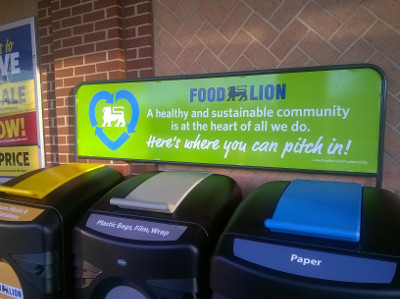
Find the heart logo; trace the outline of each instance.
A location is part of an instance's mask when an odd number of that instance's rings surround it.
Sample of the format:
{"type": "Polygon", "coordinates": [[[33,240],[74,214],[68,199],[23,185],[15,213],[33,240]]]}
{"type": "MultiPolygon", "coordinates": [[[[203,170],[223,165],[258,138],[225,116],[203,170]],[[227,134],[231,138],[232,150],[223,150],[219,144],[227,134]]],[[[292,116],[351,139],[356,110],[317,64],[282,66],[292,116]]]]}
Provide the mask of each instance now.
{"type": "Polygon", "coordinates": [[[91,125],[95,128],[95,134],[102,142],[105,146],[114,151],[121,147],[129,138],[131,134],[135,132],[135,128],[137,124],[139,115],[139,109],[137,101],[133,94],[126,90],[121,90],[113,94],[107,91],[99,91],[93,96],[89,104],[89,117],[91,125]],[[107,136],[103,129],[105,127],[126,127],[126,131],[122,132],[115,140],[113,140],[107,136]],[[108,106],[103,107],[102,111],[103,113],[103,123],[99,127],[96,118],[96,107],[99,102],[104,100],[108,106]],[[124,107],[115,105],[121,100],[125,100],[129,103],[132,113],[131,118],[127,124],[125,120],[124,107]]]}

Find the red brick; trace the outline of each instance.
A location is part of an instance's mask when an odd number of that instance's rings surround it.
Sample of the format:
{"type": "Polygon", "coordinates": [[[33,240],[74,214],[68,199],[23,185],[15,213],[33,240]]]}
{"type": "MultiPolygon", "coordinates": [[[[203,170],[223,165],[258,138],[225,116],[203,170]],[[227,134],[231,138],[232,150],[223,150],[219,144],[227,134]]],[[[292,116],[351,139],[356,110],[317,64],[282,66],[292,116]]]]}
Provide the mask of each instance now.
{"type": "Polygon", "coordinates": [[[118,165],[112,164],[108,166],[111,167],[119,172],[123,175],[126,176],[130,174],[130,166],[128,164],[122,165],[124,164],[118,165]]]}
{"type": "Polygon", "coordinates": [[[90,74],[95,73],[95,65],[85,65],[81,66],[75,67],[75,75],[79,75],[90,74]]]}
{"type": "Polygon", "coordinates": [[[75,131],[74,127],[73,127],[61,126],[63,127],[58,127],[57,130],[58,135],[69,135],[73,134],[74,130],[75,131]]]}
{"type": "MultiPolygon", "coordinates": [[[[151,37],[144,36],[146,37],[141,37],[130,39],[126,41],[126,47],[127,49],[140,47],[152,45],[152,41],[151,37]]],[[[175,49],[179,48],[179,53],[181,50],[181,46],[173,40],[170,40],[171,43],[168,45],[175,49]]],[[[175,52],[176,56],[178,54],[180,54],[175,52]]],[[[167,40],[164,41],[167,42],[167,40]]]]}
{"type": "Polygon", "coordinates": [[[395,191],[400,197],[400,180],[398,179],[400,176],[400,167],[393,158],[392,158],[387,154],[384,155],[383,177],[384,188],[395,191]]]}
{"type": "MultiPolygon", "coordinates": [[[[198,38],[194,38],[191,43],[188,44],[176,60],[176,62],[179,66],[180,68],[185,69],[187,68],[193,63],[203,50],[203,45],[199,39],[198,38]]],[[[141,52],[139,49],[139,58],[146,57],[151,57],[151,55],[142,56],[140,53],[141,52]]],[[[145,48],[141,48],[144,49],[149,49],[149,47],[145,48]]]]}
{"type": "Polygon", "coordinates": [[[61,30],[62,26],[61,20],[56,20],[51,18],[51,30],[61,30]]]}
{"type": "Polygon", "coordinates": [[[53,18],[51,16],[47,16],[49,17],[42,18],[38,20],[38,23],[39,27],[48,27],[52,26],[52,24],[53,18]]]}
{"type": "Polygon", "coordinates": [[[250,0],[246,0],[246,4],[250,5],[259,15],[266,19],[269,19],[274,12],[275,12],[278,7],[280,2],[278,1],[268,1],[250,0]]]}
{"type": "Polygon", "coordinates": [[[328,14],[314,3],[310,2],[303,10],[299,17],[303,21],[306,23],[322,36],[322,37],[327,38],[331,36],[339,26],[340,24],[335,18],[328,14]],[[323,24],[323,26],[320,25],[323,24]]]}
{"type": "Polygon", "coordinates": [[[376,50],[372,47],[362,39],[360,39],[342,54],[340,58],[337,61],[338,64],[362,63],[368,60],[369,56],[370,58],[376,50]]]}
{"type": "Polygon", "coordinates": [[[107,80],[108,78],[108,77],[107,73],[97,73],[99,74],[87,75],[85,77],[85,81],[92,81],[107,80]]]}
{"type": "Polygon", "coordinates": [[[129,166],[131,166],[131,170],[132,174],[138,174],[146,172],[158,170],[156,164],[150,163],[133,163],[129,166]]]}
{"type": "Polygon", "coordinates": [[[96,32],[85,34],[84,37],[84,42],[87,43],[95,42],[103,40],[105,40],[106,36],[106,32],[104,31],[98,31],[100,32],[96,32]]]}
{"type": "Polygon", "coordinates": [[[67,137],[65,136],[57,136],[55,137],[56,143],[57,144],[67,144],[67,137]]]}
{"type": "Polygon", "coordinates": [[[122,3],[123,11],[125,18],[129,16],[136,14],[136,13],[135,9],[137,5],[134,5],[132,1],[131,0],[128,4],[127,2],[123,0],[122,3]]]}
{"type": "Polygon", "coordinates": [[[120,1],[116,0],[98,0],[94,2],[94,8],[95,10],[102,9],[114,6],[119,4],[120,1]]]}
{"type": "Polygon", "coordinates": [[[108,39],[118,38],[122,38],[123,36],[123,32],[122,28],[113,28],[108,30],[107,29],[107,33],[108,39]]]}
{"type": "Polygon", "coordinates": [[[254,65],[245,57],[241,56],[229,69],[229,71],[235,71],[233,72],[240,71],[247,71],[255,69],[254,65]]]}
{"type": "Polygon", "coordinates": [[[137,73],[140,73],[136,70],[127,70],[126,73],[126,78],[132,79],[135,78],[140,78],[139,74],[137,73]]]}
{"type": "Polygon", "coordinates": [[[296,48],[292,51],[289,54],[285,59],[279,66],[279,68],[284,68],[301,67],[305,66],[309,59],[303,52],[296,48]]]}
{"type": "Polygon", "coordinates": [[[150,57],[154,56],[153,55],[153,48],[149,46],[150,47],[145,47],[137,49],[139,50],[139,58],[150,57]]]}
{"type": "Polygon", "coordinates": [[[98,63],[96,66],[96,71],[100,73],[104,72],[120,70],[124,70],[125,68],[124,62],[120,61],[112,61],[110,62],[98,63]]]}
{"type": "Polygon", "coordinates": [[[64,97],[68,95],[70,90],[70,88],[63,88],[57,87],[56,94],[56,108],[65,106],[65,101],[64,97]]]}
{"type": "Polygon", "coordinates": [[[79,14],[78,16],[74,16],[70,18],[64,19],[61,22],[62,27],[72,27],[77,25],[82,24],[82,18],[79,14]]]}
{"type": "Polygon", "coordinates": [[[38,9],[42,9],[50,7],[51,0],[38,0],[38,9]]]}
{"type": "Polygon", "coordinates": [[[286,28],[278,38],[272,45],[271,50],[278,58],[283,59],[291,50],[304,36],[307,32],[307,28],[302,24],[298,20],[294,20],[290,26],[286,28]]]}
{"type": "Polygon", "coordinates": [[[385,56],[381,53],[377,52],[366,62],[374,64],[382,68],[386,75],[387,79],[387,86],[388,92],[389,92],[395,95],[399,93],[400,91],[400,80],[397,79],[400,78],[400,68],[396,65],[390,60],[385,56]]]}
{"type": "MultiPolygon", "coordinates": [[[[201,1],[198,5],[197,7],[197,11],[211,24],[216,28],[218,28],[223,23],[227,16],[227,12],[219,7],[219,5],[214,1],[201,1]]],[[[265,2],[272,2],[270,1],[262,1],[265,2]]],[[[162,25],[165,26],[164,22],[162,25]]],[[[169,32],[172,33],[172,31],[169,32]]]]}
{"type": "Polygon", "coordinates": [[[50,1],[51,3],[51,11],[55,11],[60,10],[61,6],[60,8],[60,4],[59,2],[61,1],[50,1]]]}
{"type": "Polygon", "coordinates": [[[221,72],[225,72],[227,71],[227,67],[220,61],[218,57],[217,57],[209,51],[205,49],[202,53],[197,60],[197,61],[206,71],[207,72],[212,73],[221,72]]]}
{"type": "MultiPolygon", "coordinates": [[[[251,42],[252,38],[246,31],[242,30],[236,34],[234,38],[227,46],[219,56],[219,60],[220,58],[226,65],[230,65],[234,63],[237,59],[245,50],[251,42]]],[[[217,54],[219,53],[214,53],[217,54]]]]}
{"type": "Polygon", "coordinates": [[[97,53],[99,52],[95,53],[84,55],[84,63],[86,64],[95,63],[99,62],[104,61],[106,60],[107,56],[106,52],[97,53]]]}
{"type": "Polygon", "coordinates": [[[63,49],[54,49],[54,59],[61,59],[63,58],[72,56],[73,54],[72,48],[67,48],[63,49]]]}
{"type": "Polygon", "coordinates": [[[141,58],[143,59],[139,59],[128,61],[127,60],[126,65],[127,69],[139,69],[152,67],[153,60],[151,59],[153,58],[141,58]]]}
{"type": "Polygon", "coordinates": [[[397,159],[400,155],[400,133],[398,132],[393,128],[389,125],[386,125],[385,130],[385,152],[395,159],[397,159]]]}
{"type": "Polygon", "coordinates": [[[128,17],[125,20],[125,25],[127,28],[139,26],[146,24],[151,24],[152,18],[151,20],[151,15],[134,15],[136,16],[128,17]]]}
{"type": "Polygon", "coordinates": [[[59,69],[63,67],[64,67],[64,60],[60,59],[58,60],[54,60],[54,65],[53,63],[54,69],[59,69]]]}
{"type": "Polygon", "coordinates": [[[346,50],[354,41],[355,38],[363,35],[366,30],[371,26],[374,21],[374,17],[370,13],[364,9],[359,9],[352,17],[345,22],[342,26],[334,35],[331,39],[331,42],[342,51],[346,50]]]}
{"type": "Polygon", "coordinates": [[[123,23],[121,19],[122,18],[111,18],[113,19],[108,19],[101,21],[96,22],[95,25],[95,31],[97,31],[105,29],[109,29],[115,27],[123,28],[123,23]]]}
{"type": "Polygon", "coordinates": [[[63,39],[62,42],[62,47],[71,47],[76,46],[82,44],[82,37],[80,36],[74,36],[72,37],[63,39]]]}
{"type": "Polygon", "coordinates": [[[139,78],[149,78],[154,77],[154,72],[153,68],[149,68],[149,69],[140,70],[139,73],[139,78]]]}
{"type": "Polygon", "coordinates": [[[61,9],[62,8],[68,7],[75,6],[81,3],[81,0],[72,0],[64,1],[66,0],[62,1],[63,0],[59,1],[61,5],[61,9]]]}
{"type": "Polygon", "coordinates": [[[327,11],[339,20],[344,22],[346,20],[358,9],[362,6],[362,2],[366,2],[363,0],[354,0],[350,1],[346,0],[338,0],[334,2],[332,1],[318,1],[318,3],[321,7],[327,11]]]}
{"type": "Polygon", "coordinates": [[[123,41],[120,39],[113,39],[115,40],[111,40],[101,41],[95,44],[96,51],[101,51],[115,49],[122,49],[123,47],[123,41]]]}
{"type": "Polygon", "coordinates": [[[318,64],[325,65],[333,64],[339,56],[339,52],[335,49],[329,44],[314,33],[310,31],[300,44],[300,48],[317,62],[318,64]]]}
{"type": "Polygon", "coordinates": [[[105,17],[105,12],[102,10],[98,11],[94,11],[83,15],[83,22],[85,23],[89,23],[94,22],[99,20],[103,20],[105,17]]]}
{"type": "Polygon", "coordinates": [[[101,164],[107,165],[111,164],[111,160],[98,159],[94,159],[95,158],[91,159],[86,159],[87,164],[88,163],[101,164]]]}
{"type": "Polygon", "coordinates": [[[55,73],[57,78],[64,77],[73,76],[74,74],[74,69],[72,68],[61,68],[63,69],[58,69],[55,73]]]}
{"type": "MultiPolygon", "coordinates": [[[[75,108],[72,106],[67,106],[65,107],[61,107],[57,108],[57,116],[69,116],[74,114],[75,112],[75,108]]],[[[68,139],[64,137],[65,141],[66,140],[68,139]]]]}
{"type": "Polygon", "coordinates": [[[46,17],[49,16],[49,10],[47,6],[46,8],[40,9],[38,9],[38,19],[41,19],[46,17]]]}
{"type": "Polygon", "coordinates": [[[107,9],[106,14],[107,18],[109,18],[117,16],[122,16],[122,11],[120,6],[114,6],[112,7],[107,9]]]}
{"type": "Polygon", "coordinates": [[[62,164],[70,163],[72,161],[69,161],[73,158],[70,158],[70,155],[67,155],[63,154],[60,150],[59,157],[59,163],[62,164]]]}
{"type": "MultiPolygon", "coordinates": [[[[174,37],[182,44],[187,44],[202,26],[203,23],[205,23],[203,18],[195,11],[194,11],[192,15],[186,20],[185,25],[180,27],[179,31],[174,34],[174,37]]],[[[155,34],[156,33],[161,31],[161,29],[158,25],[158,23],[154,23],[156,24],[153,24],[155,34]]],[[[156,34],[153,38],[157,38],[156,34]]],[[[217,39],[218,41],[218,36],[217,39]]]]}
{"type": "Polygon", "coordinates": [[[255,41],[245,50],[244,54],[246,58],[259,68],[268,69],[276,68],[278,66],[278,62],[274,56],[259,43],[255,41]]]}
{"type": "Polygon", "coordinates": [[[52,14],[52,18],[58,20],[67,18],[71,16],[71,10],[70,8],[66,8],[64,9],[63,9],[55,11],[53,9],[52,14]]]}
{"type": "Polygon", "coordinates": [[[82,55],[90,53],[92,53],[95,51],[95,47],[94,44],[84,44],[80,46],[76,46],[74,49],[74,55],[82,55]]]}
{"type": "Polygon", "coordinates": [[[388,95],[387,93],[387,97],[386,104],[387,102],[386,116],[386,120],[391,126],[396,127],[400,124],[400,117],[399,119],[400,112],[400,101],[398,100],[393,96],[389,93],[388,95]]]}
{"type": "Polygon", "coordinates": [[[130,48],[132,49],[128,49],[125,51],[126,57],[127,60],[131,60],[137,58],[138,58],[138,48],[130,48]]]}
{"type": "Polygon", "coordinates": [[[94,25],[92,23],[88,23],[88,24],[81,25],[79,26],[73,27],[73,34],[76,35],[81,35],[85,33],[93,32],[94,28],[94,25]]]}
{"type": "Polygon", "coordinates": [[[65,118],[66,117],[62,117],[60,114],[57,118],[57,126],[65,126],[66,123],[65,118]]]}
{"type": "Polygon", "coordinates": [[[53,40],[53,49],[61,49],[62,47],[62,41],[61,39],[59,40],[53,40]]]}
{"type": "Polygon", "coordinates": [[[303,7],[306,1],[307,0],[297,0],[295,1],[284,1],[273,15],[270,20],[271,24],[272,24],[277,28],[282,31],[295,17],[298,13],[303,7]]]}
{"type": "Polygon", "coordinates": [[[52,43],[53,43],[53,39],[52,36],[42,36],[40,39],[40,40],[39,44],[43,46],[45,46],[45,45],[49,47],[49,49],[52,43]]]}
{"type": "Polygon", "coordinates": [[[88,2],[90,3],[84,3],[80,5],[72,7],[72,15],[80,15],[88,12],[93,10],[93,2],[88,2]]]}
{"type": "Polygon", "coordinates": [[[123,50],[119,49],[115,50],[111,50],[107,52],[107,60],[118,60],[116,59],[124,60],[125,57],[124,52],[123,50]]]}
{"type": "Polygon", "coordinates": [[[83,64],[83,58],[82,56],[79,56],[75,57],[67,58],[63,60],[64,66],[65,67],[75,66],[79,66],[83,64]]]}
{"type": "Polygon", "coordinates": [[[366,40],[377,48],[391,59],[396,62],[400,61],[400,53],[399,49],[400,37],[398,30],[397,32],[382,22],[378,21],[372,27],[365,35],[366,40]]]}
{"type": "Polygon", "coordinates": [[[251,10],[245,4],[241,3],[240,2],[230,14],[228,18],[224,22],[219,30],[226,38],[230,40],[237,33],[249,16],[251,12],[251,10]]]}
{"type": "Polygon", "coordinates": [[[272,43],[278,35],[278,32],[267,22],[262,18],[257,15],[253,14],[249,19],[244,26],[245,31],[246,30],[253,36],[261,43],[266,47],[269,48],[272,43]],[[262,28],[262,30],[259,29],[262,28]]]}
{"type": "Polygon", "coordinates": [[[54,59],[54,57],[53,53],[49,54],[42,55],[42,52],[40,55],[40,61],[42,65],[47,63],[51,63],[54,59]]]}
{"type": "Polygon", "coordinates": [[[153,34],[152,33],[152,27],[149,25],[143,25],[145,26],[140,26],[137,28],[138,32],[139,37],[140,36],[153,34]]]}
{"type": "Polygon", "coordinates": [[[375,0],[368,0],[365,5],[366,7],[380,18],[386,22],[392,25],[395,29],[399,30],[400,28],[400,20],[399,16],[400,6],[400,1],[396,0],[377,1],[375,0]]]}
{"type": "MultiPolygon", "coordinates": [[[[151,3],[150,1],[146,1],[143,3],[141,3],[136,6],[137,12],[137,14],[151,13],[152,12],[151,3]]],[[[187,2],[186,0],[185,2],[187,2]]]]}
{"type": "Polygon", "coordinates": [[[41,41],[47,38],[52,36],[49,32],[49,27],[45,26],[38,28],[39,35],[38,33],[39,37],[40,42],[41,41]]]}
{"type": "Polygon", "coordinates": [[[108,80],[112,80],[123,79],[125,78],[125,71],[120,71],[116,70],[118,71],[111,71],[109,72],[109,76],[108,80]]]}

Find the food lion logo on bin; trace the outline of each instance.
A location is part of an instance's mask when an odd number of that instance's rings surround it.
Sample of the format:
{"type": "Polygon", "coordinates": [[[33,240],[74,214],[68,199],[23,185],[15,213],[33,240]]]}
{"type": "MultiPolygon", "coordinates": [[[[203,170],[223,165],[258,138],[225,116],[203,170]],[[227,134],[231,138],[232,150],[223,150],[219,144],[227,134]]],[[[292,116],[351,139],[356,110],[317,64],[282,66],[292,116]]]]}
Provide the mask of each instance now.
{"type": "Polygon", "coordinates": [[[135,128],[137,124],[139,115],[139,109],[137,101],[133,94],[126,90],[120,90],[113,94],[107,91],[99,91],[93,96],[89,104],[89,117],[91,125],[95,130],[95,134],[105,146],[112,150],[116,150],[122,146],[129,138],[131,134],[135,132],[135,128]],[[100,126],[96,118],[96,107],[103,106],[101,110],[102,122],[100,126]],[[131,110],[131,116],[129,121],[126,120],[127,116],[129,113],[129,109],[126,109],[126,103],[128,103],[131,110]]]}

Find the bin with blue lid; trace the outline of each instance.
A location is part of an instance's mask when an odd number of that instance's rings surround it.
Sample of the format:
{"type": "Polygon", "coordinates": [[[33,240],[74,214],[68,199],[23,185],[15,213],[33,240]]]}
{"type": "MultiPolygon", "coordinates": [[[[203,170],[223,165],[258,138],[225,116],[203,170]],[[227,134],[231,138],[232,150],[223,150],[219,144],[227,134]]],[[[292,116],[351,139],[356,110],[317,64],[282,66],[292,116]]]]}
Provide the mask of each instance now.
{"type": "Polygon", "coordinates": [[[239,205],[220,240],[211,260],[210,284],[213,291],[213,298],[400,298],[400,273],[398,266],[400,259],[400,200],[394,193],[378,188],[366,187],[353,183],[299,180],[291,182],[273,182],[265,184],[254,191],[239,205]]]}

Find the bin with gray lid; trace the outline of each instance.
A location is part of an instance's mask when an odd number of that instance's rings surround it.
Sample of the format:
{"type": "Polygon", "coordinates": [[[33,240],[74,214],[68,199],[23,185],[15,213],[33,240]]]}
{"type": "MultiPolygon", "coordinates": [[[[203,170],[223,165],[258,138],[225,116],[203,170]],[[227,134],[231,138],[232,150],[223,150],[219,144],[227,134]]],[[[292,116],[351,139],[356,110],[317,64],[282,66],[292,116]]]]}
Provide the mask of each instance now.
{"type": "Polygon", "coordinates": [[[207,298],[209,294],[208,281],[209,259],[219,236],[234,210],[241,200],[241,192],[235,181],[227,176],[195,171],[168,171],[166,172],[148,172],[129,179],[120,184],[106,194],[90,208],[74,229],[75,281],[74,292],[76,298],[207,298]]]}

